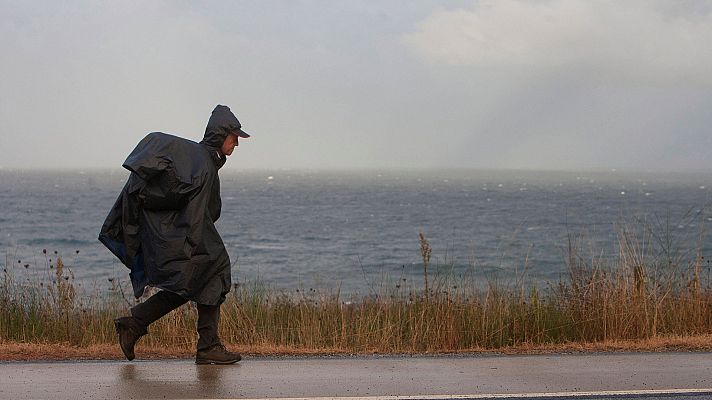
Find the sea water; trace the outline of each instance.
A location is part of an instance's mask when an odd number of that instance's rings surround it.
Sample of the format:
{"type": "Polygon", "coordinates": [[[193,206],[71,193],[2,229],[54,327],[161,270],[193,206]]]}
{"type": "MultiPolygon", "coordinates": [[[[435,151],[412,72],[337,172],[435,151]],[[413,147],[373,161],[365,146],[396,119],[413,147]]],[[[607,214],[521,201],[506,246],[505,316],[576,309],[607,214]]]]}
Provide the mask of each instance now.
{"type": "MultiPolygon", "coordinates": [[[[421,231],[432,247],[429,274],[447,274],[485,282],[495,280],[506,282],[523,279],[543,284],[555,282],[566,274],[570,242],[574,240],[581,258],[614,258],[618,250],[620,229],[627,227],[639,232],[658,248],[681,252],[699,249],[712,257],[712,240],[707,228],[712,222],[712,174],[696,173],[554,172],[458,170],[309,171],[303,170],[221,171],[222,215],[217,225],[233,263],[233,282],[240,283],[259,281],[280,290],[339,289],[342,294],[366,294],[384,285],[406,282],[416,288],[421,286],[423,267],[419,238],[421,231]]],[[[101,287],[127,280],[129,271],[97,240],[100,227],[129,175],[127,170],[0,171],[0,248],[5,269],[44,271],[61,255],[77,281],[101,287]]]]}

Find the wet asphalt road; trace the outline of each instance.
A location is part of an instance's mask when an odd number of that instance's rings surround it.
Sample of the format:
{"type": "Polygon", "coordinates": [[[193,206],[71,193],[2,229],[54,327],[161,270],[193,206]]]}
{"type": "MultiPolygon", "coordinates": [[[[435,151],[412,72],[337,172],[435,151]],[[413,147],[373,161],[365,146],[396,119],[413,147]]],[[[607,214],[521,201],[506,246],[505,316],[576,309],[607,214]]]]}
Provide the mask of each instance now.
{"type": "Polygon", "coordinates": [[[493,394],[511,394],[510,398],[583,398],[712,399],[712,353],[681,353],[571,355],[392,357],[248,358],[233,366],[194,365],[191,360],[169,361],[128,361],[0,363],[0,399],[43,398],[57,400],[63,399],[214,398],[249,398],[254,399],[277,398],[348,397],[402,396],[419,399],[467,398],[493,394]],[[654,390],[675,390],[703,388],[703,392],[674,395],[650,392],[654,390]],[[634,391],[627,394],[604,393],[612,391],[634,391]],[[567,397],[558,397],[563,393],[572,393],[567,397]],[[581,392],[596,392],[585,395],[581,392]]]}

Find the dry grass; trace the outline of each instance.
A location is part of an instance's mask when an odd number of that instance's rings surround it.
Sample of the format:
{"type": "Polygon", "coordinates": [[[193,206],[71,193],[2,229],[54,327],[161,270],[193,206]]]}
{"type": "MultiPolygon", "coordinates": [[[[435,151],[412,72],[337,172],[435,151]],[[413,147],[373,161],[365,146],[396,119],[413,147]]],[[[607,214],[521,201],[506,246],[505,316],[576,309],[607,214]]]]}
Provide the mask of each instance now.
{"type": "MultiPolygon", "coordinates": [[[[712,330],[712,291],[709,278],[710,263],[700,251],[679,251],[648,229],[633,230],[623,227],[620,232],[617,250],[613,257],[581,256],[579,239],[571,236],[567,261],[568,275],[562,280],[544,288],[525,284],[523,279],[514,287],[480,283],[471,277],[455,279],[451,276],[430,276],[427,289],[384,284],[383,289],[369,296],[345,300],[337,293],[302,292],[289,294],[272,290],[258,283],[236,286],[222,308],[221,336],[227,345],[248,354],[325,354],[492,352],[538,352],[636,350],[652,351],[669,349],[710,350],[712,330]]],[[[128,313],[119,284],[109,297],[77,297],[72,273],[56,258],[48,280],[19,279],[13,268],[7,265],[0,283],[0,344],[8,349],[3,357],[32,358],[32,354],[57,354],[62,358],[119,358],[112,318],[128,313]]],[[[187,304],[152,325],[148,336],[141,340],[140,357],[192,357],[196,342],[194,305],[187,304]]],[[[425,275],[431,248],[425,236],[420,235],[425,275]]]]}

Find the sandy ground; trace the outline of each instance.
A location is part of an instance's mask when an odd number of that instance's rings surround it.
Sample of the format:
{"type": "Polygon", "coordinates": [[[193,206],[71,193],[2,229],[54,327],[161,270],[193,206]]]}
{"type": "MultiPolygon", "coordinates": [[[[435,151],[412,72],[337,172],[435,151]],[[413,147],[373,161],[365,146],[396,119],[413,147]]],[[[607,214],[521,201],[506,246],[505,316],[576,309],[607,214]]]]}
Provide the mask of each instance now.
{"type": "MultiPolygon", "coordinates": [[[[483,349],[471,349],[453,352],[440,352],[436,354],[542,354],[575,353],[626,352],[695,352],[712,351],[712,334],[705,335],[678,337],[663,337],[634,341],[612,341],[593,343],[574,343],[551,345],[524,345],[493,350],[483,349]]],[[[76,360],[120,360],[124,358],[118,344],[106,344],[81,347],[59,343],[32,343],[0,342],[0,361],[76,360]]],[[[305,356],[328,355],[350,355],[355,353],[342,349],[305,349],[269,346],[227,346],[232,350],[248,356],[305,356]]],[[[139,344],[136,349],[137,359],[185,359],[194,357],[194,351],[182,348],[148,347],[139,344]]],[[[357,354],[362,355],[380,354],[375,351],[366,351],[357,354]]]]}

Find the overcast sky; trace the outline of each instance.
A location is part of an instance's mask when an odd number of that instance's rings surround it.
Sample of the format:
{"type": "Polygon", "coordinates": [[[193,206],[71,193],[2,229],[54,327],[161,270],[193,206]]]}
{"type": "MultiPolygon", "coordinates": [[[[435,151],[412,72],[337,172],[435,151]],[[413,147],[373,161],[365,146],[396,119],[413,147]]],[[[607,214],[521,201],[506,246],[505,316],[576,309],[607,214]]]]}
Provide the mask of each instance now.
{"type": "Polygon", "coordinates": [[[199,141],[213,106],[228,104],[254,138],[243,141],[225,168],[353,168],[446,167],[560,169],[712,170],[712,1],[578,1],[574,0],[532,1],[411,1],[155,1],[69,2],[0,0],[0,165],[5,168],[73,168],[118,167],[146,132],[163,131],[199,141]]]}

